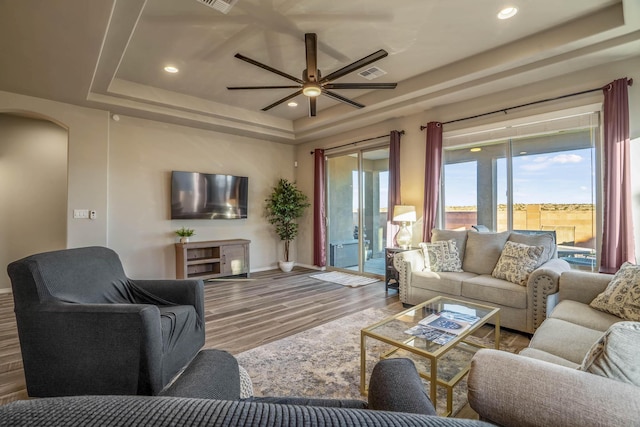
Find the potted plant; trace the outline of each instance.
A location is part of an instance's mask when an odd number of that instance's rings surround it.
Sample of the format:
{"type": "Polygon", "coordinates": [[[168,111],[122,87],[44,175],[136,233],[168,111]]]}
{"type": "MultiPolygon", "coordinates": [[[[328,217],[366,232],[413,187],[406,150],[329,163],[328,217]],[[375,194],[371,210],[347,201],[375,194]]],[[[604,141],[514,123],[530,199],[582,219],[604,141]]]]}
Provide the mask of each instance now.
{"type": "Polygon", "coordinates": [[[180,243],[185,243],[189,242],[189,237],[195,235],[194,229],[182,227],[180,229],[175,232],[179,237],[180,235],[180,243]]]}
{"type": "Polygon", "coordinates": [[[303,215],[304,211],[310,204],[306,195],[299,190],[294,183],[282,178],[274,188],[270,196],[265,200],[266,204],[266,216],[269,222],[275,226],[275,231],[284,243],[284,261],[280,261],[279,265],[282,271],[289,272],[293,267],[293,263],[290,259],[290,242],[295,239],[298,233],[298,227],[297,220],[303,215]]]}

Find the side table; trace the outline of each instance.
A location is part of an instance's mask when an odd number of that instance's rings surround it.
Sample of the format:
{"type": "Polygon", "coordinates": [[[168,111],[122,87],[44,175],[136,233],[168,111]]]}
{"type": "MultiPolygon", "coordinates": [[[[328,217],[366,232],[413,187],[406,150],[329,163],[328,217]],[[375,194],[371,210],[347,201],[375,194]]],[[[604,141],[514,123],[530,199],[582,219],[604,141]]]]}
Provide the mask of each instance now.
{"type": "Polygon", "coordinates": [[[387,293],[389,289],[399,290],[399,272],[394,268],[393,261],[395,254],[406,251],[410,250],[419,249],[419,247],[409,247],[405,248],[399,247],[389,247],[385,249],[385,290],[387,293]]]}

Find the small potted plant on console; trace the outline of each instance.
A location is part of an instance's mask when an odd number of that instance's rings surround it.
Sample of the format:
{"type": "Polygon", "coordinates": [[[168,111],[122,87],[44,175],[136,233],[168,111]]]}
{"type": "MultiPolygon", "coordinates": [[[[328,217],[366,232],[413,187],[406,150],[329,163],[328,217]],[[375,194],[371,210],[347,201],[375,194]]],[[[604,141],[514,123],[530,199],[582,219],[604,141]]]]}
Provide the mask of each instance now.
{"type": "Polygon", "coordinates": [[[175,232],[180,238],[180,243],[188,243],[191,236],[195,235],[194,229],[182,227],[180,229],[175,232]]]}
{"type": "Polygon", "coordinates": [[[297,219],[303,216],[304,211],[310,204],[306,195],[299,190],[294,183],[282,178],[274,188],[270,196],[265,200],[266,204],[266,216],[269,222],[275,226],[275,231],[284,243],[284,260],[279,262],[280,269],[285,272],[291,271],[294,263],[290,259],[290,242],[295,239],[298,233],[298,228],[297,219]]]}

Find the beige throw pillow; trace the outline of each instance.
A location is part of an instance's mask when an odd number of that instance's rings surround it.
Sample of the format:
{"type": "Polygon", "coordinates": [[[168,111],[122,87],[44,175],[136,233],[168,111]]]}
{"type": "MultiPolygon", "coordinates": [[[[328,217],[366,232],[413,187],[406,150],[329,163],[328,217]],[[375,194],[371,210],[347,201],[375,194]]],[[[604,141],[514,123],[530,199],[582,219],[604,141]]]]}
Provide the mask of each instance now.
{"type": "Polygon", "coordinates": [[[640,322],[617,322],[611,326],[599,341],[595,343],[584,359],[579,369],[587,372],[634,385],[640,387],[640,352],[637,345],[640,341],[640,322]]]}
{"type": "Polygon", "coordinates": [[[420,246],[422,248],[425,261],[425,269],[422,271],[443,272],[461,272],[461,261],[459,257],[457,248],[454,240],[449,240],[447,241],[440,241],[429,243],[421,243],[420,246]]]}
{"type": "Polygon", "coordinates": [[[539,261],[544,249],[542,246],[533,246],[507,241],[505,245],[498,261],[491,275],[496,278],[506,280],[513,283],[526,286],[529,274],[538,266],[539,261]]]}
{"type": "Polygon", "coordinates": [[[592,308],[612,314],[626,320],[636,321],[640,321],[640,266],[625,262],[614,276],[606,289],[593,300],[590,304],[592,308]]]}

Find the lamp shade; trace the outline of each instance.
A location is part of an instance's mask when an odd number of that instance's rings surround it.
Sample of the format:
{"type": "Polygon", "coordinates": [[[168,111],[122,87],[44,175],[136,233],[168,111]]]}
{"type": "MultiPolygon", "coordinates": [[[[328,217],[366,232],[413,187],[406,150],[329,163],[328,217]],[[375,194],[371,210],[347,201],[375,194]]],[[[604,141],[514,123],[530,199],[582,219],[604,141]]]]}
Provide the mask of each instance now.
{"type": "Polygon", "coordinates": [[[393,222],[416,222],[416,211],[414,206],[404,205],[395,205],[393,213],[393,222]]]}

